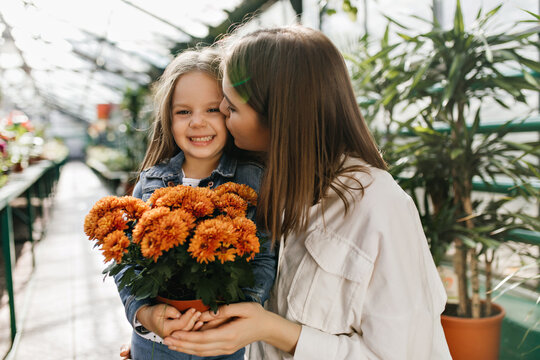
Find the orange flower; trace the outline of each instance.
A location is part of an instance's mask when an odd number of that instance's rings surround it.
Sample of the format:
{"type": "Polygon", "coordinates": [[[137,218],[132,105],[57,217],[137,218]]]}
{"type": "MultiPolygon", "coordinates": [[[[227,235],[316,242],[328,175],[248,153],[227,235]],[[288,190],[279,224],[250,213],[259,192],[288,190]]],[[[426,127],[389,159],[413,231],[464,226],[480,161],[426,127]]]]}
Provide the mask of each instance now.
{"type": "Polygon", "coordinates": [[[123,255],[129,251],[127,249],[130,244],[130,240],[129,239],[122,230],[115,230],[109,234],[104,238],[103,243],[101,249],[105,258],[105,262],[107,262],[114,259],[117,263],[121,262],[123,255]]]}
{"type": "Polygon", "coordinates": [[[113,196],[107,196],[97,201],[92,208],[88,214],[85,218],[84,230],[86,234],[91,240],[95,239],[95,232],[97,229],[97,221],[102,217],[108,212],[112,210],[116,209],[120,202],[117,197],[113,196]]]}
{"type": "Polygon", "coordinates": [[[227,261],[234,261],[236,256],[237,252],[235,248],[228,248],[221,246],[223,247],[218,248],[216,252],[216,255],[222,264],[227,261]]]}
{"type": "Polygon", "coordinates": [[[123,212],[119,209],[115,209],[105,214],[95,222],[96,228],[94,233],[95,238],[99,240],[99,243],[102,243],[107,235],[113,232],[118,230],[122,231],[128,228],[123,212]]]}
{"type": "Polygon", "coordinates": [[[145,211],[149,210],[148,205],[140,199],[136,198],[132,196],[125,196],[120,198],[121,200],[123,209],[130,220],[139,219],[145,211]]]}
{"type": "Polygon", "coordinates": [[[154,208],[157,207],[167,207],[172,209],[181,208],[191,213],[198,218],[212,214],[214,211],[214,200],[216,196],[212,190],[206,188],[198,187],[195,188],[190,186],[178,185],[179,186],[157,189],[148,200],[148,204],[154,208]]]}
{"type": "Polygon", "coordinates": [[[219,186],[214,190],[218,196],[220,196],[227,193],[231,193],[236,194],[249,203],[254,206],[258,205],[257,204],[257,193],[250,187],[244,184],[240,184],[231,182],[226,183],[219,186]]]}
{"type": "Polygon", "coordinates": [[[233,261],[235,257],[236,251],[232,246],[236,240],[236,234],[232,222],[219,219],[209,219],[200,223],[195,230],[195,234],[191,240],[188,250],[199,263],[206,263],[215,261],[216,255],[222,263],[225,261],[233,261]]]}
{"type": "Polygon", "coordinates": [[[110,232],[117,230],[123,230],[127,229],[127,222],[138,219],[144,212],[148,210],[148,206],[141,200],[130,196],[121,197],[111,196],[107,196],[97,201],[85,218],[84,231],[91,240],[98,239],[100,244],[110,232]]]}
{"type": "Polygon", "coordinates": [[[259,253],[260,249],[260,245],[258,237],[256,235],[256,225],[250,220],[246,218],[242,217],[237,217],[232,220],[233,225],[238,239],[236,245],[237,252],[239,256],[250,255],[245,259],[248,261],[254,258],[256,253],[259,253]]]}
{"type": "Polygon", "coordinates": [[[247,209],[248,204],[243,198],[236,194],[232,193],[225,193],[220,196],[218,201],[216,201],[216,206],[222,211],[232,218],[239,217],[245,217],[247,209]]]}
{"type": "Polygon", "coordinates": [[[193,228],[195,219],[192,215],[180,209],[172,211],[164,207],[160,207],[145,212],[135,227],[132,234],[133,242],[137,244],[140,243],[142,255],[147,258],[151,258],[156,262],[159,257],[165,252],[179,245],[184,244],[191,228],[193,228]]]}

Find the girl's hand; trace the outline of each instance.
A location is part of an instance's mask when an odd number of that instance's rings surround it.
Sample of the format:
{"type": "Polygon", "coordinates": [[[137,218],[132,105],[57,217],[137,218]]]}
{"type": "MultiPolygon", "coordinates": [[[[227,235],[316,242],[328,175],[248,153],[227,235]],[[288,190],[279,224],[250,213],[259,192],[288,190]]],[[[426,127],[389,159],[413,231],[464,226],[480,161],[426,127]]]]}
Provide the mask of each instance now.
{"type": "Polygon", "coordinates": [[[120,351],[120,355],[122,360],[130,360],[131,358],[130,348],[130,344],[125,344],[121,346],[120,351]]]}
{"type": "Polygon", "coordinates": [[[261,305],[256,303],[240,303],[220,307],[217,315],[208,310],[201,317],[199,323],[208,323],[198,332],[174,331],[171,336],[164,338],[164,343],[172,350],[178,351],[199,356],[210,356],[231,354],[253,342],[262,340],[292,354],[300,334],[301,326],[291,322],[263,309],[261,305]]]}
{"type": "Polygon", "coordinates": [[[163,338],[170,335],[173,331],[180,330],[185,331],[198,330],[203,324],[197,322],[201,315],[201,313],[192,308],[182,314],[174,307],[164,304],[159,304],[151,306],[145,305],[138,310],[136,316],[139,321],[145,328],[163,338]]]}

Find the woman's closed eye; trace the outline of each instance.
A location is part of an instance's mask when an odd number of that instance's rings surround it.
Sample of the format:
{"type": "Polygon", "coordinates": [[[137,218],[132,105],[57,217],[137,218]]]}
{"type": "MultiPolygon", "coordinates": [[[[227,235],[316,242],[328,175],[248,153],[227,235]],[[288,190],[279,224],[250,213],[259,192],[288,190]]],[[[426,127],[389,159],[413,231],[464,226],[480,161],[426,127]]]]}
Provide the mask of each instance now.
{"type": "Polygon", "coordinates": [[[231,111],[231,113],[236,111],[237,110],[233,107],[229,105],[228,104],[227,109],[230,113],[231,111]]]}

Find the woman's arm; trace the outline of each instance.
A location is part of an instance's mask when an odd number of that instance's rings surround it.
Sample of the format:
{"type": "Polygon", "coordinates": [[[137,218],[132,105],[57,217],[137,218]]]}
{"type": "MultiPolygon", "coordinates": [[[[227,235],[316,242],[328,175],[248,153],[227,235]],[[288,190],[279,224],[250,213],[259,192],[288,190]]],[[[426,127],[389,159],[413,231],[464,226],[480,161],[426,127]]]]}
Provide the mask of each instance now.
{"type": "Polygon", "coordinates": [[[172,350],[183,352],[200,356],[211,356],[227,354],[231,354],[251,343],[257,341],[263,341],[293,355],[301,330],[301,325],[289,321],[274,313],[264,310],[260,304],[254,303],[239,303],[220,307],[218,314],[214,314],[210,311],[203,314],[199,320],[206,322],[230,320],[219,327],[201,331],[195,332],[176,331],[170,336],[165,338],[164,342],[172,350]]]}
{"type": "MultiPolygon", "coordinates": [[[[304,278],[308,287],[306,291],[313,300],[305,302],[298,298],[300,308],[287,312],[293,317],[302,313],[306,315],[301,326],[257,307],[248,307],[244,304],[231,305],[217,316],[225,318],[235,316],[230,321],[215,329],[189,334],[177,332],[167,339],[167,343],[179,350],[198,355],[205,355],[229,353],[252,342],[261,340],[282,350],[294,354],[294,359],[340,359],[374,359],[417,360],[450,359],[440,321],[440,314],[444,308],[445,294],[430,254],[414,204],[408,199],[398,198],[389,206],[384,206],[384,221],[375,220],[363,227],[358,240],[367,239],[379,249],[371,270],[361,273],[354,273],[350,280],[340,279],[335,275],[318,268],[318,281],[314,282],[312,268],[305,264],[302,268],[308,272],[301,274],[304,278]],[[322,285],[335,281],[359,281],[367,287],[358,286],[359,292],[328,294],[328,288],[322,285]],[[317,297],[327,300],[331,297],[345,302],[350,301],[350,305],[340,308],[340,301],[327,303],[339,308],[322,314],[317,297]],[[325,326],[336,325],[336,321],[341,323],[339,332],[322,331],[325,326]],[[376,232],[365,228],[371,225],[375,227],[376,232]],[[321,321],[326,316],[332,316],[321,321]]],[[[335,251],[326,251],[318,255],[335,256],[350,248],[341,248],[341,244],[331,243],[335,251]]],[[[347,251],[347,261],[357,262],[354,251],[347,251]]],[[[361,269],[363,266],[351,267],[341,264],[345,272],[361,269]]],[[[315,254],[310,254],[308,260],[313,263],[315,254]]],[[[200,320],[208,321],[206,314],[200,320]]],[[[317,258],[325,264],[325,259],[317,258]]]]}

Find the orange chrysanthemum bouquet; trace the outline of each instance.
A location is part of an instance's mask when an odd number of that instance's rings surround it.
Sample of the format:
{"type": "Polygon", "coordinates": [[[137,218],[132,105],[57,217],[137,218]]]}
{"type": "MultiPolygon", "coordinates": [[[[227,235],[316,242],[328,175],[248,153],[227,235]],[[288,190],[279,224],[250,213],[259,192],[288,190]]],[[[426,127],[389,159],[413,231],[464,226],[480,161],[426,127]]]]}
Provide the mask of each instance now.
{"type": "Polygon", "coordinates": [[[256,205],[257,193],[248,186],[234,183],[226,183],[214,189],[198,187],[180,186],[157,189],[146,202],[130,196],[121,197],[109,196],[101,199],[95,204],[85,219],[84,231],[102,250],[106,262],[113,261],[103,272],[112,276],[124,271],[119,284],[120,288],[129,287],[137,299],[153,298],[158,295],[178,300],[199,298],[214,310],[221,303],[231,303],[244,299],[242,288],[253,286],[254,281],[250,262],[259,251],[260,246],[256,225],[245,216],[248,208],[256,205]]]}

